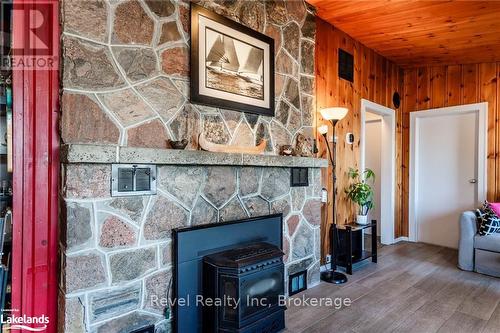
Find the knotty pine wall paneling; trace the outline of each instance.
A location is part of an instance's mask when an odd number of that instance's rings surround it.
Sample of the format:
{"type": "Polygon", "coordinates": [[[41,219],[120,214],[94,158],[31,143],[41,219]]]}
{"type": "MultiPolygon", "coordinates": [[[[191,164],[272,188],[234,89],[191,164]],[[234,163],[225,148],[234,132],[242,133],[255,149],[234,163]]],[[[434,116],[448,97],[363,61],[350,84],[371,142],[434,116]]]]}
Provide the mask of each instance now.
{"type": "MultiPolygon", "coordinates": [[[[488,102],[487,199],[494,201],[500,200],[500,63],[461,64],[445,65],[431,65],[402,69],[328,23],[318,18],[317,25],[317,50],[316,55],[317,93],[317,111],[326,106],[347,106],[350,110],[348,116],[337,125],[337,181],[336,185],[337,201],[336,218],[338,224],[343,224],[354,219],[356,214],[355,207],[345,198],[344,189],[348,183],[346,173],[350,167],[359,167],[360,102],[362,98],[393,108],[391,95],[398,90],[402,97],[401,107],[395,110],[396,114],[396,182],[395,237],[408,236],[409,176],[409,128],[410,112],[442,107],[483,102],[488,102]],[[338,78],[337,60],[339,47],[353,53],[355,62],[354,84],[338,78]],[[353,132],[357,141],[352,145],[346,145],[344,138],[347,132],[353,132]]],[[[329,244],[327,234],[331,220],[331,205],[323,208],[323,218],[321,232],[323,257],[328,251],[329,244]]],[[[332,187],[332,168],[323,173],[323,183],[327,184],[331,203],[332,187]]],[[[321,156],[326,157],[326,151],[323,137],[318,137],[321,156]]],[[[318,112],[317,119],[318,126],[324,122],[318,112]]]]}
{"type": "MultiPolygon", "coordinates": [[[[316,48],[316,77],[317,127],[325,122],[318,111],[322,108],[332,106],[344,106],[350,109],[348,115],[336,125],[337,149],[336,171],[337,179],[335,191],[336,195],[336,220],[339,225],[355,220],[356,208],[347,198],[344,192],[349,183],[347,173],[350,167],[358,168],[360,160],[360,135],[361,125],[360,114],[361,98],[392,108],[392,98],[394,91],[399,91],[402,97],[403,73],[397,66],[328,23],[318,18],[317,23],[316,48]],[[338,78],[338,51],[339,47],[354,55],[354,83],[338,78]],[[345,141],[345,135],[350,132],[355,136],[355,143],[349,146],[345,141]]],[[[331,167],[322,171],[323,184],[327,184],[329,196],[328,205],[324,205],[321,225],[322,257],[329,253],[329,242],[328,231],[333,220],[331,216],[332,209],[331,205],[333,192],[332,171],[331,167]]],[[[400,192],[404,188],[402,175],[398,175],[396,187],[396,225],[397,235],[401,234],[403,217],[401,213],[402,203],[400,192]]],[[[403,136],[403,123],[400,118],[402,114],[402,109],[395,110],[397,117],[397,128],[396,141],[398,154],[396,158],[396,170],[402,167],[403,157],[399,152],[404,141],[403,136]]],[[[317,139],[321,157],[328,158],[324,138],[318,134],[317,139]]],[[[328,137],[332,135],[330,127],[328,137]]]]}

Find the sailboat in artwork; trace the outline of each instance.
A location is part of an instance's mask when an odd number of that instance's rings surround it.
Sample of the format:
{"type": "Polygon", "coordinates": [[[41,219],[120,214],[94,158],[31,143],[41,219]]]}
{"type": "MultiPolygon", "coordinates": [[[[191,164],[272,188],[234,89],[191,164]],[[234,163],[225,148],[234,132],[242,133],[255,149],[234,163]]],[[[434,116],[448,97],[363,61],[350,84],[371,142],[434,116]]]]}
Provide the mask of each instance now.
{"type": "Polygon", "coordinates": [[[246,61],[244,65],[239,72],[239,76],[243,78],[248,81],[252,81],[258,83],[262,83],[263,79],[263,51],[256,48],[252,48],[249,53],[246,61]]]}
{"type": "Polygon", "coordinates": [[[209,52],[206,59],[208,67],[214,70],[234,72],[236,74],[240,66],[236,52],[234,42],[232,38],[225,37],[224,35],[219,35],[216,40],[209,52]]]}
{"type": "Polygon", "coordinates": [[[208,43],[207,47],[208,53],[206,57],[207,82],[206,83],[208,87],[245,96],[262,99],[264,94],[263,91],[263,50],[257,48],[245,43],[219,33],[215,35],[211,33],[210,38],[207,38],[208,43]]]}

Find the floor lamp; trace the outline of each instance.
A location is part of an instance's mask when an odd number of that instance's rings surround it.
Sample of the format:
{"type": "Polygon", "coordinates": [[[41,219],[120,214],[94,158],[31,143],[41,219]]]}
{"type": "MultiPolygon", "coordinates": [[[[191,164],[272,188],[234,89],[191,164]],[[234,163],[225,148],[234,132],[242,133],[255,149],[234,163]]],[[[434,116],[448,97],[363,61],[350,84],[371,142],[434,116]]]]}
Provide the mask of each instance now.
{"type": "Polygon", "coordinates": [[[335,271],[336,267],[334,257],[335,253],[333,243],[333,228],[336,228],[335,211],[335,203],[336,163],[336,149],[335,126],[338,121],[345,117],[349,109],[342,107],[332,107],[319,110],[323,118],[331,123],[333,136],[333,149],[331,150],[327,139],[328,125],[319,126],[318,130],[324,138],[327,147],[332,168],[333,181],[332,202],[332,217],[333,223],[330,228],[329,232],[330,238],[330,252],[332,260],[332,267],[325,271],[321,272],[321,280],[329,283],[340,284],[347,282],[347,278],[345,274],[335,271]]]}

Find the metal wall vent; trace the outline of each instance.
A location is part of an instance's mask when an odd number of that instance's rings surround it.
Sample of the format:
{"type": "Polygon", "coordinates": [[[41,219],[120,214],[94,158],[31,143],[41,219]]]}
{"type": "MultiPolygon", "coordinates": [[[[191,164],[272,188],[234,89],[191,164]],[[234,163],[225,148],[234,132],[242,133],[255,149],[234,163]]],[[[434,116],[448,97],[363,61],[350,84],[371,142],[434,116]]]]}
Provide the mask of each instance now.
{"type": "Polygon", "coordinates": [[[111,193],[112,196],[123,196],[146,195],[152,195],[156,194],[156,165],[123,164],[112,164],[112,170],[111,193]]]}
{"type": "Polygon", "coordinates": [[[289,284],[288,292],[289,296],[291,296],[307,289],[307,270],[305,270],[290,275],[288,280],[289,284]]]}
{"type": "Polygon", "coordinates": [[[149,326],[137,329],[130,332],[131,333],[154,333],[155,331],[155,326],[153,325],[149,325],[149,326]]]}

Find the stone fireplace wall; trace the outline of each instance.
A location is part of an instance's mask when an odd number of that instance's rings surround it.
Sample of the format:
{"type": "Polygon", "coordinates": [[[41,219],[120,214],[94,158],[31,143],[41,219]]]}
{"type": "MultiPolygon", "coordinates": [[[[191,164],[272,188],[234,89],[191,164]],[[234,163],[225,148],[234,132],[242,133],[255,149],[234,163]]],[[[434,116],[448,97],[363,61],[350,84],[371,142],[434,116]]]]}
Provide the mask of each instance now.
{"type": "MultiPolygon", "coordinates": [[[[276,60],[276,116],[272,118],[189,104],[189,2],[169,0],[64,0],[61,4],[63,34],[61,119],[60,126],[62,143],[153,148],[165,148],[167,139],[189,139],[188,149],[196,149],[194,138],[202,131],[211,142],[253,146],[263,138],[269,139],[265,154],[278,155],[280,145],[294,143],[298,132],[312,139],[315,107],[314,47],[315,43],[315,16],[303,1],[245,1],[231,0],[197,1],[201,5],[275,38],[276,60]]],[[[272,167],[204,166],[201,160],[198,166],[158,165],[158,195],[121,198],[110,198],[111,164],[70,163],[62,165],[61,254],[60,332],[126,332],[150,323],[156,325],[158,333],[170,331],[171,321],[170,307],[153,304],[152,299],[168,297],[171,284],[171,228],[218,222],[278,212],[283,212],[287,273],[308,269],[309,285],[319,282],[320,174],[320,168],[309,168],[310,186],[305,188],[290,188],[290,168],[272,167]]]]}
{"type": "Polygon", "coordinates": [[[83,332],[118,332],[127,326],[127,331],[152,323],[158,325],[158,332],[168,332],[170,325],[170,307],[159,304],[155,299],[166,299],[171,293],[171,228],[233,220],[276,213],[284,213],[284,245],[286,268],[286,275],[308,269],[308,284],[313,285],[319,283],[320,237],[319,231],[321,202],[320,168],[309,168],[309,187],[290,187],[290,169],[278,167],[186,166],[158,166],[158,195],[151,196],[110,198],[109,190],[111,168],[109,164],[67,164],[64,169],[65,185],[63,192],[65,199],[64,213],[67,229],[62,240],[64,252],[61,287],[62,331],[74,333],[83,332]]]}
{"type": "Polygon", "coordinates": [[[258,1],[230,0],[194,1],[199,4],[274,38],[275,46],[276,78],[275,82],[276,114],[274,118],[190,104],[189,99],[189,26],[189,1],[159,0],[106,1],[102,0],[64,0],[62,4],[63,86],[61,136],[64,143],[96,143],[126,146],[164,148],[168,139],[190,139],[189,149],[194,149],[197,136],[202,130],[210,141],[217,143],[253,146],[263,138],[268,139],[267,154],[278,154],[280,145],[293,144],[298,133],[314,138],[313,128],[315,105],[315,84],[314,59],[316,26],[314,13],[303,1],[258,1]]]}

